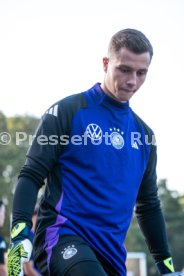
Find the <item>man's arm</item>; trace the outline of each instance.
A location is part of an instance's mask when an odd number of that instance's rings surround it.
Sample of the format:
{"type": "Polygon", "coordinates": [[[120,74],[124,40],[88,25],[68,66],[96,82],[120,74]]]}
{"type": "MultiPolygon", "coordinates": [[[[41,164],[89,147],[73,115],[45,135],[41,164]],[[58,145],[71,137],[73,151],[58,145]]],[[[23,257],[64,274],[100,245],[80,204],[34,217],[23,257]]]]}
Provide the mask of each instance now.
{"type": "Polygon", "coordinates": [[[156,164],[157,160],[156,147],[155,145],[151,145],[151,150],[148,165],[143,178],[138,195],[136,203],[136,207],[135,211],[138,221],[138,222],[146,240],[149,249],[156,263],[159,270],[162,274],[172,272],[174,271],[171,256],[168,245],[165,223],[159,200],[158,193],[156,170],[156,164]]]}
{"type": "Polygon", "coordinates": [[[25,222],[31,229],[32,223],[32,217],[39,189],[44,183],[45,179],[53,169],[57,162],[63,148],[60,140],[64,134],[69,138],[73,117],[80,108],[86,107],[86,100],[81,92],[79,93],[68,97],[55,104],[49,108],[42,118],[36,132],[36,134],[32,144],[28,151],[26,161],[20,173],[19,178],[14,197],[13,206],[13,219],[12,226],[15,226],[19,222],[25,222]]]}
{"type": "Polygon", "coordinates": [[[30,231],[32,226],[32,217],[37,199],[38,191],[43,184],[45,179],[52,170],[58,159],[60,152],[60,144],[53,145],[49,143],[49,137],[52,135],[60,136],[59,128],[61,127],[57,117],[51,114],[45,114],[42,119],[40,124],[36,132],[36,135],[31,146],[28,151],[25,164],[21,169],[13,201],[13,211],[12,209],[13,216],[11,236],[11,243],[8,252],[8,275],[22,275],[23,271],[23,263],[28,262],[30,258],[32,250],[32,244],[30,235],[30,231]],[[43,142],[42,136],[48,143],[43,142]]]}
{"type": "Polygon", "coordinates": [[[12,209],[13,216],[12,225],[11,242],[8,254],[8,270],[9,276],[17,267],[17,272],[12,275],[18,275],[23,269],[23,263],[29,260],[32,251],[29,236],[30,230],[32,226],[32,217],[37,199],[37,195],[40,188],[44,183],[45,178],[51,173],[58,161],[59,156],[64,146],[60,142],[61,135],[67,135],[69,138],[73,116],[79,109],[86,106],[86,101],[82,93],[65,98],[49,108],[42,118],[37,130],[36,135],[31,146],[28,151],[26,161],[20,173],[13,201],[13,211],[12,209]],[[53,144],[53,137],[56,138],[53,144]],[[19,258],[14,258],[16,254],[19,258]]]}
{"type": "Polygon", "coordinates": [[[13,206],[12,210],[13,214],[12,227],[14,227],[17,223],[21,222],[25,222],[27,226],[32,227],[32,217],[37,199],[38,192],[42,185],[44,185],[44,180],[52,170],[58,159],[61,150],[61,146],[58,140],[58,143],[54,145],[49,142],[50,137],[54,135],[59,138],[63,132],[58,117],[51,114],[46,113],[42,118],[36,132],[35,137],[26,155],[26,159],[25,163],[20,172],[17,185],[14,196],[13,202],[13,206]]]}

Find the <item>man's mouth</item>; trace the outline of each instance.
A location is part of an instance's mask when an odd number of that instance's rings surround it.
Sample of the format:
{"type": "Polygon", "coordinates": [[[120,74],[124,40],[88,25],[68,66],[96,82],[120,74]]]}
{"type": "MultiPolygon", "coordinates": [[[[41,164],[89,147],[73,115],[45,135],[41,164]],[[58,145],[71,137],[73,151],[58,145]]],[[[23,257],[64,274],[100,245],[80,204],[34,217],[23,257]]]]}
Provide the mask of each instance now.
{"type": "Polygon", "coordinates": [[[127,93],[133,93],[133,91],[125,88],[121,88],[120,90],[122,90],[127,93]]]}

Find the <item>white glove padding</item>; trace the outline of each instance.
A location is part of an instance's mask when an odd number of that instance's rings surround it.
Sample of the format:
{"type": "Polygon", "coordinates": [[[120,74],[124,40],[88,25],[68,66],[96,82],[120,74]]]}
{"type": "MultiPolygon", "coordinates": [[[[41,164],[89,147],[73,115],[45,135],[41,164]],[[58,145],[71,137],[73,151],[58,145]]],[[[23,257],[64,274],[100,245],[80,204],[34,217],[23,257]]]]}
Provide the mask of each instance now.
{"type": "Polygon", "coordinates": [[[8,276],[23,276],[24,274],[23,269],[23,265],[24,263],[29,261],[32,253],[32,249],[33,247],[31,241],[28,239],[23,239],[25,240],[15,242],[14,244],[13,241],[10,245],[8,252],[8,276]]]}

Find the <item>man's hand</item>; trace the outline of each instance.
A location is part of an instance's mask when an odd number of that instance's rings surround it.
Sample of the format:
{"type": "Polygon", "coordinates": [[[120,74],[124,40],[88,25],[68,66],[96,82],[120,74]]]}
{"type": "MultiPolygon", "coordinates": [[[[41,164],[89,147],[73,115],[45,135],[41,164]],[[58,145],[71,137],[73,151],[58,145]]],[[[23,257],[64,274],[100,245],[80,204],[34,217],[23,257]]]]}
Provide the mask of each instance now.
{"type": "Polygon", "coordinates": [[[168,258],[162,261],[160,261],[156,263],[158,270],[162,276],[184,276],[184,273],[182,272],[174,272],[174,269],[173,262],[171,257],[168,258]]]}
{"type": "Polygon", "coordinates": [[[24,263],[29,261],[31,256],[32,250],[32,244],[30,240],[28,239],[30,231],[30,228],[24,223],[18,223],[12,230],[11,236],[12,240],[8,251],[8,276],[23,276],[23,265],[24,263]]]}

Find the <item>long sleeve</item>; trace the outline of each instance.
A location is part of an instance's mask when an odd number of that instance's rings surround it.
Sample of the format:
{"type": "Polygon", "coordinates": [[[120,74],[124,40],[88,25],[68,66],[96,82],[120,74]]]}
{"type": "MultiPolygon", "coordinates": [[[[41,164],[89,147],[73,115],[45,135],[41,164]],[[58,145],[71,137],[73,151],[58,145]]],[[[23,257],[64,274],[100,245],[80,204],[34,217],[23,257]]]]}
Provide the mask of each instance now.
{"type": "Polygon", "coordinates": [[[27,153],[25,163],[20,172],[13,202],[13,220],[12,224],[13,226],[22,221],[26,222],[27,225],[31,227],[32,223],[31,218],[33,213],[37,198],[38,191],[45,182],[55,171],[59,170],[58,160],[63,148],[67,143],[67,139],[69,138],[71,122],[75,112],[86,104],[83,95],[79,93],[68,97],[58,102],[49,108],[43,116],[38,127],[33,141],[27,153]]]}
{"type": "Polygon", "coordinates": [[[170,256],[168,245],[164,219],[160,204],[160,201],[158,195],[157,181],[156,170],[156,164],[157,160],[156,147],[155,145],[151,145],[151,149],[150,156],[147,168],[143,178],[137,199],[136,206],[136,210],[135,210],[138,222],[146,240],[149,249],[155,261],[162,260],[170,256]]]}

